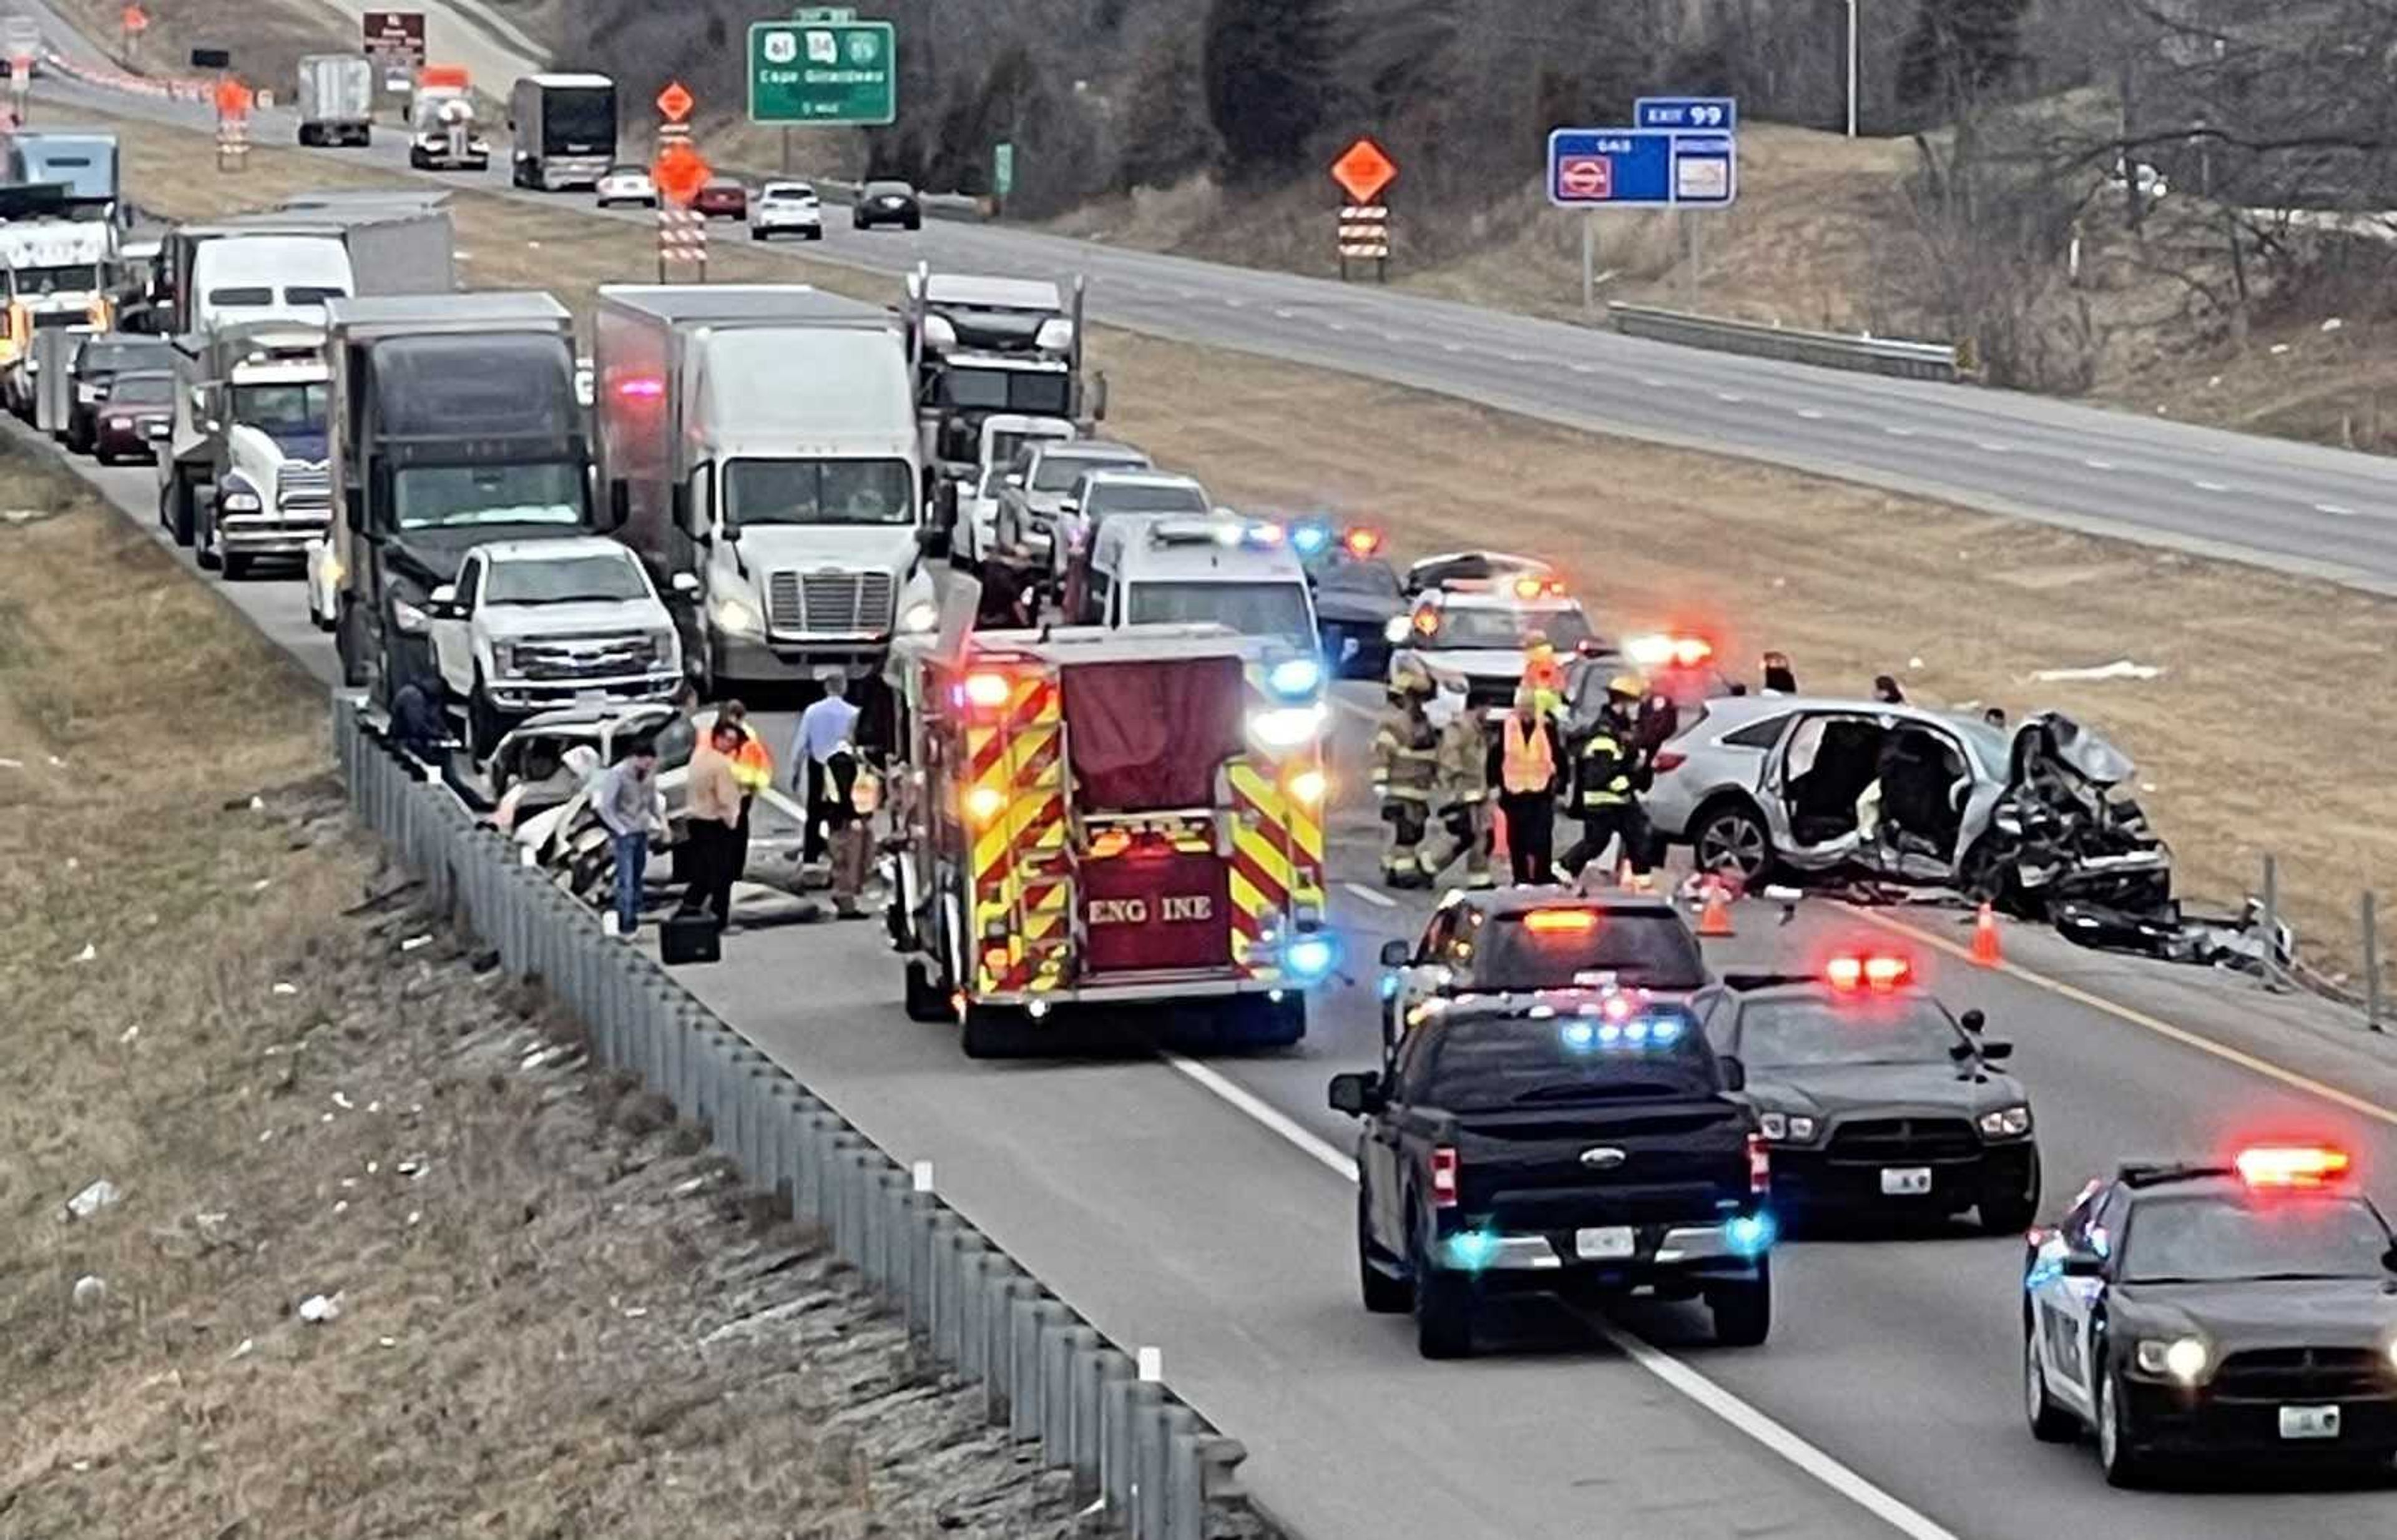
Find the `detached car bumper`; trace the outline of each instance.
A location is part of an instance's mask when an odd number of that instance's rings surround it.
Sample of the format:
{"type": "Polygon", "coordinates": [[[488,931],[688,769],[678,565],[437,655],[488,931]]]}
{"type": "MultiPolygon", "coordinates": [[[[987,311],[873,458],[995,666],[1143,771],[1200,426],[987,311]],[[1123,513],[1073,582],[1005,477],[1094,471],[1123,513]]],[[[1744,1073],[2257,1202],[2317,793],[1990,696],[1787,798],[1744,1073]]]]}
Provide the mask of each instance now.
{"type": "Polygon", "coordinates": [[[2125,1377],[2121,1383],[2131,1439],[2142,1451],[2168,1455],[2203,1455],[2294,1462],[2386,1461],[2397,1448],[2397,1397],[2284,1402],[2217,1396],[2207,1386],[2188,1387],[2125,1377]],[[2281,1414],[2283,1405],[2338,1409],[2338,1433],[2334,1437],[2283,1438],[2281,1414]]]}
{"type": "Polygon", "coordinates": [[[2023,1192],[2034,1178],[2037,1152],[2027,1138],[2017,1143],[1991,1144],[1973,1155],[1935,1158],[1901,1155],[1863,1160],[1834,1157],[1821,1149],[1776,1144],[1771,1146],[1772,1187],[1776,1204],[1811,1211],[1955,1212],[1977,1204],[1987,1196],[2023,1192]],[[1885,1185],[1884,1173],[1904,1173],[1885,1185]]]}

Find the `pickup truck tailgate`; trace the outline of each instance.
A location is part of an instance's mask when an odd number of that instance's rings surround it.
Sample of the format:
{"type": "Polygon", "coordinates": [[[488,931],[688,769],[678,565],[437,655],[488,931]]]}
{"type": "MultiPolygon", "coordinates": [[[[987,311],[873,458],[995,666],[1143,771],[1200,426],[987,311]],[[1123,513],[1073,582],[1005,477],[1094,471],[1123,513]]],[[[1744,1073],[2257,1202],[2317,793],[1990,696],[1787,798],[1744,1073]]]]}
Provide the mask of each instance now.
{"type": "Polygon", "coordinates": [[[1644,1103],[1635,1109],[1573,1107],[1476,1114],[1453,1131],[1460,1183],[1458,1210],[1473,1221],[1514,1232],[1550,1230],[1597,1224],[1685,1223],[1742,1206],[1750,1199],[1747,1118],[1739,1107],[1725,1100],[1644,1103]]]}

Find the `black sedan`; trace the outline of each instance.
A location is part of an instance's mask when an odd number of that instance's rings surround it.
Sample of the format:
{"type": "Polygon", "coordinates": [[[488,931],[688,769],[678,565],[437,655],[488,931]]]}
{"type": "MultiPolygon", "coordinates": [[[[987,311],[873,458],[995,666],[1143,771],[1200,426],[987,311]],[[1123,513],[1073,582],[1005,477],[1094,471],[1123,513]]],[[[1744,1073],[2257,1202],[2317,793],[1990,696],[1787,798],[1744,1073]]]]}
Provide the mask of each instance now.
{"type": "Polygon", "coordinates": [[[1739,1064],[1771,1152],[1774,1195],[1784,1211],[1951,1214],[1974,1208],[1989,1233],[2019,1232],[2036,1213],[2042,1172],[2029,1097],[2018,1081],[1991,1066],[2011,1054],[2012,1044],[1985,1038],[1979,1011],[1953,1018],[1935,998],[1912,986],[1910,965],[1901,957],[1848,954],[1831,958],[1822,974],[1805,977],[1730,974],[1697,1003],[1715,1051],[1739,1064]]]}
{"type": "Polygon", "coordinates": [[[916,190],[907,182],[893,181],[871,181],[862,185],[852,208],[852,228],[865,231],[882,225],[897,225],[911,231],[921,229],[922,208],[916,190]]]}
{"type": "Polygon", "coordinates": [[[2250,1146],[2227,1163],[2124,1164],[2110,1180],[2092,1182],[2058,1226],[2028,1235],[2024,1268],[2024,1403],[2034,1438],[2062,1443],[2093,1427],[2105,1477],[2117,1487],[2141,1484],[2167,1458],[2386,1468],[2397,1453],[2397,1241],[2379,1210],[2348,1182],[2349,1157],[2334,1147],[2250,1146]]]}
{"type": "Polygon", "coordinates": [[[1326,565],[1314,578],[1314,597],[1323,653],[1338,677],[1380,679],[1387,676],[1391,648],[1386,634],[1391,619],[1406,614],[1407,605],[1395,572],[1387,563],[1377,560],[1340,560],[1326,565]]]}

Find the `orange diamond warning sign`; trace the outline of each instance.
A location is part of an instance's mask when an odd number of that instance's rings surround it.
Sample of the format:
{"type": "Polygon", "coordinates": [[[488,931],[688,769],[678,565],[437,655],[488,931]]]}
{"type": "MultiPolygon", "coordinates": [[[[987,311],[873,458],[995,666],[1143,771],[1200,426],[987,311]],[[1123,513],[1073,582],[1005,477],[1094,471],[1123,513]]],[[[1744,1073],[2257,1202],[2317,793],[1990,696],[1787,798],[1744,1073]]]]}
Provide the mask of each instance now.
{"type": "Polygon", "coordinates": [[[680,123],[687,119],[695,106],[695,99],[679,81],[674,81],[663,89],[655,100],[655,104],[667,123],[680,123]]]}
{"type": "Polygon", "coordinates": [[[662,145],[651,166],[652,181],[662,195],[677,206],[688,208],[711,174],[711,167],[703,156],[686,141],[674,141],[662,145]]]}
{"type": "Polygon", "coordinates": [[[1399,168],[1371,138],[1360,138],[1332,164],[1331,174],[1356,205],[1370,204],[1396,177],[1399,168]]]}

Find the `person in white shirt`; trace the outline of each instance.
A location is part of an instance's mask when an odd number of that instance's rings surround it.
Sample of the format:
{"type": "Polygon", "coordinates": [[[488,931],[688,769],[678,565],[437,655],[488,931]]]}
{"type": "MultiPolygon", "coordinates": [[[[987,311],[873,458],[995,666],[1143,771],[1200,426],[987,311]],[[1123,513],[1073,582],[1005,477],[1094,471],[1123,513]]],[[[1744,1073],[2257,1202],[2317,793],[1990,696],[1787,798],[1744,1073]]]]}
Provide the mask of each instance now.
{"type": "Polygon", "coordinates": [[[803,843],[803,860],[811,864],[824,859],[828,851],[827,806],[839,795],[825,771],[834,753],[852,743],[861,709],[848,699],[848,682],[845,673],[835,670],[823,675],[824,695],[801,713],[788,758],[793,768],[794,791],[808,812],[803,843]]]}

